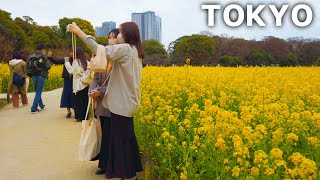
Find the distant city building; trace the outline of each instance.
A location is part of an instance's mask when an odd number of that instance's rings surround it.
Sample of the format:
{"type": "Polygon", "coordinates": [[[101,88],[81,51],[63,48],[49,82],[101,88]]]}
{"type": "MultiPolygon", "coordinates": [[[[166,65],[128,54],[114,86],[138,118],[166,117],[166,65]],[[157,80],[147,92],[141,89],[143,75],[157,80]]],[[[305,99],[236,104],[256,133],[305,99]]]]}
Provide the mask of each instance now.
{"type": "Polygon", "coordinates": [[[107,36],[111,30],[116,28],[116,23],[111,21],[109,22],[104,22],[102,23],[102,27],[97,27],[95,28],[96,32],[96,37],[105,36],[107,36]]]}
{"type": "Polygon", "coordinates": [[[160,17],[155,15],[155,12],[149,11],[142,13],[132,13],[132,21],[136,23],[137,24],[139,28],[142,41],[146,40],[155,39],[159,41],[160,43],[162,40],[162,28],[161,19],[160,17]]]}

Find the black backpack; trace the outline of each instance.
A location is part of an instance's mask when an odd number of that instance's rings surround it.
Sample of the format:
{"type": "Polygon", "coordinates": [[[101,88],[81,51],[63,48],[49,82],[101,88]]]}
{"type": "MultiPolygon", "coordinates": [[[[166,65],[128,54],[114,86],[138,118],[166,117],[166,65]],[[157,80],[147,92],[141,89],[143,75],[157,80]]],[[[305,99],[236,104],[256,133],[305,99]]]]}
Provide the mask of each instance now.
{"type": "Polygon", "coordinates": [[[40,75],[40,73],[44,70],[44,66],[45,67],[43,58],[41,54],[33,54],[29,57],[26,67],[28,76],[40,75]]]}
{"type": "Polygon", "coordinates": [[[19,73],[14,72],[13,75],[13,84],[14,84],[19,87],[22,87],[25,83],[26,78],[25,77],[18,74],[19,73]]]}

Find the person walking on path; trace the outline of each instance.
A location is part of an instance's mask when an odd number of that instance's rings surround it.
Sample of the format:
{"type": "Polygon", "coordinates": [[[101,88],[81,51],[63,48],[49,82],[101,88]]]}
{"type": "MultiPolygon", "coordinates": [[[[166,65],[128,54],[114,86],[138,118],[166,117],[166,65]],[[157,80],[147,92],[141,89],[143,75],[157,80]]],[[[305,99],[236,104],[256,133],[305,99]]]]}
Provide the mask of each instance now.
{"type": "Polygon", "coordinates": [[[37,51],[29,56],[27,62],[27,74],[32,78],[34,85],[35,92],[35,96],[31,109],[31,113],[36,113],[40,111],[39,106],[43,111],[45,107],[43,103],[42,97],[42,93],[44,88],[45,79],[49,78],[48,77],[48,72],[51,67],[51,63],[50,61],[45,54],[46,52],[46,48],[44,44],[40,43],[37,46],[37,51]]]}
{"type": "Polygon", "coordinates": [[[28,104],[27,93],[27,87],[26,89],[27,84],[26,82],[21,86],[16,85],[13,81],[14,75],[15,72],[18,76],[20,76],[26,80],[27,76],[26,68],[26,64],[22,59],[22,55],[21,51],[16,50],[13,54],[13,59],[9,61],[10,75],[9,74],[8,89],[8,94],[11,94],[12,98],[13,109],[14,108],[19,108],[19,93],[21,96],[21,98],[23,106],[25,106],[28,104]]]}
{"type": "MultiPolygon", "coordinates": [[[[108,153],[106,173],[106,178],[114,178],[132,180],[136,179],[136,172],[142,172],[142,167],[137,140],[134,131],[133,115],[137,112],[140,102],[140,87],[142,75],[142,59],[144,58],[144,54],[138,26],[133,22],[128,22],[120,25],[119,29],[120,33],[117,37],[119,44],[105,46],[106,55],[108,60],[112,61],[112,71],[103,104],[111,111],[110,128],[110,133],[108,153]]],[[[74,23],[69,25],[68,26],[68,31],[77,34],[84,43],[95,53],[96,53],[98,45],[92,36],[88,36],[74,23]]]]}
{"type": "MultiPolygon", "coordinates": [[[[51,62],[53,64],[63,64],[64,66],[62,74],[62,78],[64,79],[63,89],[61,97],[60,108],[67,108],[67,113],[66,118],[71,118],[72,115],[71,108],[73,108],[72,98],[73,96],[73,88],[72,90],[73,82],[73,78],[72,74],[69,73],[64,65],[65,61],[64,59],[56,59],[52,57],[52,53],[50,50],[48,53],[48,58],[51,62]]],[[[73,58],[73,51],[71,50],[69,54],[69,61],[72,66],[73,58]]]]}

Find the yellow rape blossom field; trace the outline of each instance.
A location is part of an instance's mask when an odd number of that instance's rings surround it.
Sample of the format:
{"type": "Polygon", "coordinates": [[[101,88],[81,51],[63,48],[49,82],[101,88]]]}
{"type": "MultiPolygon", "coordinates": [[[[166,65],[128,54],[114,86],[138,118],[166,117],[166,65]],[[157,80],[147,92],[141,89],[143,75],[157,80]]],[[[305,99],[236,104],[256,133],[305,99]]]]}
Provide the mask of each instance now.
{"type": "MultiPolygon", "coordinates": [[[[53,65],[49,72],[49,78],[45,83],[45,85],[44,90],[47,91],[62,87],[63,85],[63,79],[61,78],[63,67],[62,65],[56,66],[57,65],[53,65]]],[[[8,81],[8,77],[10,73],[10,70],[8,64],[0,63],[0,93],[6,93],[7,91],[8,81]]],[[[29,91],[30,92],[34,91],[32,80],[30,78],[30,82],[29,91]]]]}
{"type": "Polygon", "coordinates": [[[229,68],[207,67],[146,67],[143,71],[143,81],[141,87],[141,107],[135,117],[135,129],[141,150],[146,158],[154,161],[156,174],[162,179],[253,179],[319,179],[320,155],[320,77],[319,68],[229,68]]]}
{"type": "MultiPolygon", "coordinates": [[[[230,68],[208,67],[144,67],[143,72],[143,78],[141,86],[141,106],[135,116],[135,129],[140,148],[144,155],[144,160],[153,160],[156,174],[161,179],[197,179],[319,179],[320,159],[320,77],[319,68],[308,67],[286,68],[230,68]]],[[[46,83],[46,90],[62,87],[63,82],[61,75],[63,66],[53,66],[49,73],[49,79],[46,83]]],[[[9,73],[8,65],[0,63],[0,90],[6,93],[7,77],[9,73]]]]}

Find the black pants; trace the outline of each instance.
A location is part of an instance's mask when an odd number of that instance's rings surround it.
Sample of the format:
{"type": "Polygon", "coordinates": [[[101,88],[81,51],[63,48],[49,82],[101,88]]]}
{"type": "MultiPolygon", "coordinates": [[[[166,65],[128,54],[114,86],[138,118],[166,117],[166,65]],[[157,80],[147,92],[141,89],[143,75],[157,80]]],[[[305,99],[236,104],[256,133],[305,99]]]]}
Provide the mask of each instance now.
{"type": "Polygon", "coordinates": [[[74,92],[73,95],[73,107],[75,114],[75,119],[80,120],[84,120],[85,118],[87,108],[88,104],[89,97],[88,96],[88,87],[86,87],[86,88],[82,90],[77,92],[76,95],[74,92]]]}
{"type": "Polygon", "coordinates": [[[99,157],[99,162],[98,167],[101,169],[106,169],[107,160],[108,152],[109,141],[110,131],[110,117],[108,117],[100,116],[100,120],[102,129],[102,140],[100,152],[99,157]]]}

